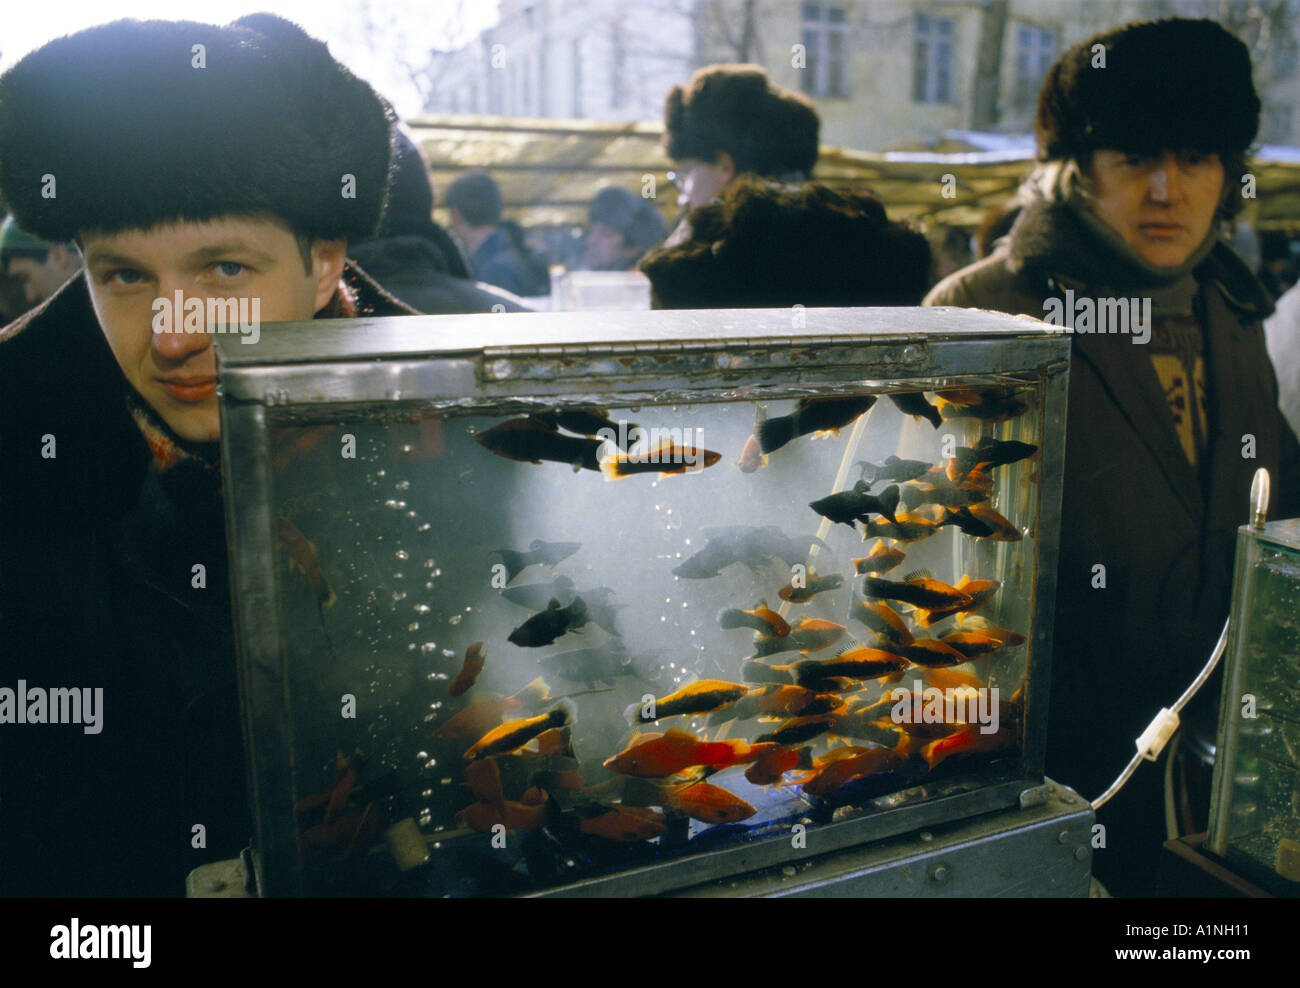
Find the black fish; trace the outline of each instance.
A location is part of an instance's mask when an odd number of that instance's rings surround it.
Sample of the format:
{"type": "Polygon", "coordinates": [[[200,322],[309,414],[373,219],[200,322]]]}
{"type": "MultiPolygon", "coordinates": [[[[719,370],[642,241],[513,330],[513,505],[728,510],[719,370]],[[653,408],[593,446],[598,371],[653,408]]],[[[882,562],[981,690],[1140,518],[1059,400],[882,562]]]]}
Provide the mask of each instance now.
{"type": "Polygon", "coordinates": [[[843,428],[871,409],[878,398],[874,394],[860,396],[805,398],[799,400],[794,411],[787,415],[764,420],[758,423],[756,433],[763,454],[768,454],[780,448],[796,438],[810,433],[843,428]]]}
{"type": "Polygon", "coordinates": [[[500,556],[507,572],[507,582],[514,579],[516,575],[529,565],[540,564],[553,566],[577,552],[581,547],[582,543],[570,542],[547,543],[539,539],[533,539],[527,552],[505,549],[491,550],[500,556]]]}
{"type": "Polygon", "coordinates": [[[888,396],[898,409],[903,413],[928,420],[936,429],[942,424],[942,418],[938,409],[929,403],[922,392],[907,392],[909,393],[889,394],[888,396]]]}
{"type": "Polygon", "coordinates": [[[861,479],[873,484],[882,480],[890,480],[901,483],[914,479],[928,472],[932,465],[927,462],[914,460],[902,460],[892,454],[879,465],[866,461],[858,461],[855,465],[861,467],[861,479]]]}
{"type": "Polygon", "coordinates": [[[547,461],[571,464],[575,470],[584,469],[600,472],[598,453],[603,444],[602,440],[567,436],[556,431],[533,416],[508,420],[474,436],[475,440],[493,453],[521,462],[541,463],[547,461]]]}
{"type": "Polygon", "coordinates": [[[629,605],[613,604],[609,603],[609,599],[613,596],[614,591],[609,588],[602,587],[581,591],[579,595],[586,605],[591,620],[608,633],[616,636],[620,635],[616,625],[616,616],[618,611],[624,609],[629,605]]]}
{"type": "Polygon", "coordinates": [[[896,519],[894,514],[899,502],[900,488],[893,484],[878,495],[869,494],[869,487],[865,481],[859,481],[853,489],[835,493],[810,503],[810,507],[819,514],[836,523],[843,523],[852,527],[855,521],[867,521],[870,513],[882,514],[892,522],[896,519]]]}
{"type": "Polygon", "coordinates": [[[966,475],[978,465],[984,464],[993,467],[1010,464],[1030,457],[1038,450],[1037,446],[1015,441],[998,441],[988,437],[982,437],[974,448],[961,446],[957,448],[955,456],[957,473],[962,476],[966,475]]]}
{"type": "Polygon", "coordinates": [[[552,599],[545,610],[532,616],[508,636],[508,641],[521,647],[538,647],[550,644],[568,631],[579,628],[589,623],[590,619],[586,605],[579,596],[568,607],[563,607],[558,600],[552,599]]]}

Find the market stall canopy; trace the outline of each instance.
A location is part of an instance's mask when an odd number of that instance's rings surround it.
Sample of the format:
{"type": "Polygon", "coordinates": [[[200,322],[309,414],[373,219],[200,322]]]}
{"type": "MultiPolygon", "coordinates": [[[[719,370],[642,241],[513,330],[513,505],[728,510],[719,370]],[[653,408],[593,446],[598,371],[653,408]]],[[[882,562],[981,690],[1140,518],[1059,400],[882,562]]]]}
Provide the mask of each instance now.
{"type": "MultiPolygon", "coordinates": [[[[491,172],[501,186],[507,215],[527,227],[584,226],[589,204],[602,186],[615,184],[641,195],[653,183],[654,199],[669,225],[678,217],[677,193],[665,176],[671,165],[660,148],[660,123],[621,123],[468,115],[415,117],[407,125],[429,155],[436,190],[440,193],[463,171],[480,167],[491,172]]],[[[987,210],[1012,195],[1033,162],[1032,137],[951,130],[933,149],[867,152],[823,145],[814,178],[836,188],[867,188],[881,196],[893,218],[909,218],[927,224],[974,228],[987,210]]],[[[1252,162],[1257,207],[1256,224],[1259,229],[1295,229],[1300,226],[1300,148],[1263,145],[1252,162]]]]}

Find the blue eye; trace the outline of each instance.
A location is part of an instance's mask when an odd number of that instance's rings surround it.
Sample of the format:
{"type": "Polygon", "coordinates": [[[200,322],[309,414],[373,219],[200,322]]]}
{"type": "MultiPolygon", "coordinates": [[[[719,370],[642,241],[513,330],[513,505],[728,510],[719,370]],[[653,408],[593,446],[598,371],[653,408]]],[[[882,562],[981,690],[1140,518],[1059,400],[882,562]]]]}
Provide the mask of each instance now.
{"type": "Polygon", "coordinates": [[[233,278],[243,273],[245,266],[237,262],[223,261],[217,264],[218,271],[223,277],[233,278]]]}
{"type": "Polygon", "coordinates": [[[124,269],[115,269],[105,273],[102,277],[103,283],[116,283],[122,285],[133,285],[138,284],[144,279],[140,271],[133,269],[124,269]]]}

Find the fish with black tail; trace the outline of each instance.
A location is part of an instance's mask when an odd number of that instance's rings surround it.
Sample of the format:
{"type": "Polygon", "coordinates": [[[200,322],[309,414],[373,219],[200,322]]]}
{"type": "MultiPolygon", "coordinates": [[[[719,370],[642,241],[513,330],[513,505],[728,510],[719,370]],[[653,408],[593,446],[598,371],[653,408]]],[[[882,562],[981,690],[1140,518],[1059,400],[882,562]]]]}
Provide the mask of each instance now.
{"type": "Polygon", "coordinates": [[[625,713],[631,723],[647,723],[672,716],[708,713],[736,702],[749,692],[749,686],[717,680],[701,680],[684,687],[667,696],[653,702],[637,702],[628,706],[625,713]]]}
{"type": "Polygon", "coordinates": [[[550,711],[535,717],[506,722],[488,732],[465,752],[464,757],[467,761],[504,754],[517,750],[547,730],[571,725],[576,718],[576,707],[570,699],[560,699],[558,705],[550,711]]]}
{"type": "Polygon", "coordinates": [[[600,472],[599,452],[604,444],[602,440],[576,437],[562,434],[534,417],[524,417],[505,421],[473,436],[477,442],[493,453],[520,462],[539,464],[550,461],[571,465],[575,472],[582,469],[600,472]]]}
{"type": "Polygon", "coordinates": [[[782,638],[762,636],[755,643],[755,657],[761,657],[787,651],[799,651],[805,653],[816,651],[829,646],[839,639],[846,630],[844,626],[825,619],[804,617],[792,627],[790,634],[782,638]]]}
{"type": "Polygon", "coordinates": [[[532,417],[552,428],[561,428],[578,435],[611,440],[625,450],[635,441],[642,431],[638,425],[623,421],[615,422],[609,418],[608,410],[598,406],[587,406],[536,413],[532,417]]]}
{"type": "Polygon", "coordinates": [[[864,539],[875,537],[888,538],[904,543],[918,541],[933,535],[939,529],[936,520],[925,515],[909,512],[899,512],[892,522],[882,518],[874,519],[864,522],[864,539]]]}
{"type": "Polygon", "coordinates": [[[850,610],[850,618],[859,622],[872,631],[892,641],[904,644],[911,644],[913,636],[900,615],[883,600],[867,601],[855,598],[850,610]]]}
{"type": "Polygon", "coordinates": [[[903,672],[910,664],[909,660],[893,653],[873,648],[857,648],[831,659],[818,660],[814,659],[801,660],[793,664],[792,671],[796,685],[805,686],[811,682],[820,682],[826,679],[848,678],[865,680],[887,678],[903,672]]]}
{"type": "Polygon", "coordinates": [[[999,441],[987,436],[981,438],[974,447],[957,447],[954,457],[954,472],[960,476],[968,474],[978,466],[994,467],[1011,464],[1027,458],[1037,452],[1038,446],[1016,441],[999,441]]]}
{"type": "Polygon", "coordinates": [[[761,602],[754,610],[747,611],[735,608],[724,609],[718,613],[718,624],[724,629],[730,630],[748,628],[770,636],[783,637],[790,633],[790,625],[776,612],[767,607],[765,602],[761,602]]]}
{"type": "Polygon", "coordinates": [[[902,602],[921,608],[931,609],[956,606],[968,606],[972,602],[969,595],[947,584],[933,579],[923,571],[907,575],[902,582],[869,577],[864,580],[863,592],[865,596],[902,602]]]}
{"type": "Polygon", "coordinates": [[[677,475],[700,471],[721,461],[721,454],[707,449],[675,444],[670,440],[665,440],[647,453],[633,453],[621,452],[600,461],[599,469],[607,480],[617,480],[642,474],[655,473],[662,477],[677,475]]]}
{"type": "Polygon", "coordinates": [[[775,730],[759,736],[755,739],[755,743],[773,742],[783,745],[794,745],[810,740],[831,730],[835,723],[834,718],[827,716],[811,716],[795,718],[784,723],[775,730]]]}
{"type": "Polygon", "coordinates": [[[555,566],[581,549],[582,544],[575,542],[559,542],[549,543],[535,538],[529,545],[529,549],[523,552],[509,549],[492,549],[493,554],[499,555],[506,570],[507,582],[511,581],[524,569],[532,565],[539,565],[555,566]]]}
{"type": "Polygon", "coordinates": [[[873,407],[877,399],[874,395],[809,398],[800,399],[794,411],[787,415],[762,420],[758,423],[756,431],[762,453],[769,454],[801,436],[819,432],[836,431],[850,424],[873,407]]]}
{"type": "Polygon", "coordinates": [[[585,602],[579,597],[566,607],[561,605],[558,600],[552,599],[545,610],[533,616],[511,632],[507,639],[510,643],[523,647],[540,647],[550,644],[567,632],[580,628],[591,621],[585,602]]]}

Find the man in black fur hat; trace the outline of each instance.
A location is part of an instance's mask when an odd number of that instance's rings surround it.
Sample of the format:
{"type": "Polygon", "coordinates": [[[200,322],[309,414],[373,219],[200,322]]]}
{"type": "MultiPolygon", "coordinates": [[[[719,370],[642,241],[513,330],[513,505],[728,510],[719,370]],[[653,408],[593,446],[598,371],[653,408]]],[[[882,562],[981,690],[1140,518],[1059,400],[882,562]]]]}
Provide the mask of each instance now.
{"type": "MultiPolygon", "coordinates": [[[[1228,612],[1236,527],[1246,521],[1251,477],[1261,465],[1274,475],[1273,517],[1300,514],[1300,448],[1277,408],[1277,387],[1259,324],[1273,304],[1256,279],[1218,235],[1222,222],[1240,210],[1247,150],[1257,131],[1259,108],[1246,46],[1212,21],[1175,19],[1126,25],[1079,43],[1050,68],[1037,105],[1038,165],[1022,193],[1024,206],[1009,236],[990,257],[950,276],[932,290],[926,304],[971,306],[1032,315],[1070,328],[1073,336],[1046,769],[1091,799],[1101,795],[1134,754],[1134,741],[1162,706],[1171,706],[1208,658],[1228,612]]],[[[1157,894],[1160,843],[1165,833],[1159,769],[1143,765],[1128,784],[1099,814],[1106,842],[1093,851],[1094,872],[1114,893],[1157,894]]],[[[1183,714],[1183,729],[1213,738],[1220,679],[1215,677],[1183,714]]]]}
{"type": "Polygon", "coordinates": [[[0,195],[24,229],[53,242],[77,241],[87,272],[0,333],[0,628],[0,857],[0,895],[178,895],[191,868],[239,853],[249,835],[228,587],[212,332],[180,332],[182,300],[236,299],[256,322],[410,313],[345,261],[346,241],[371,234],[381,214],[390,161],[390,118],[380,98],[296,26],[270,15],[252,15],[225,27],[186,22],[120,21],[52,41],[0,76],[0,195]],[[61,719],[36,698],[75,689],[82,703],[62,700],[61,719]]]}
{"type": "MultiPolygon", "coordinates": [[[[678,204],[688,209],[708,205],[739,175],[749,173],[783,182],[800,182],[809,178],[818,159],[820,118],[807,97],[774,85],[761,65],[720,65],[706,66],[694,73],[686,86],[673,86],[665,102],[663,150],[674,163],[674,180],[681,191],[678,204]]],[[[680,223],[666,242],[670,247],[690,234],[680,223]]]]}

